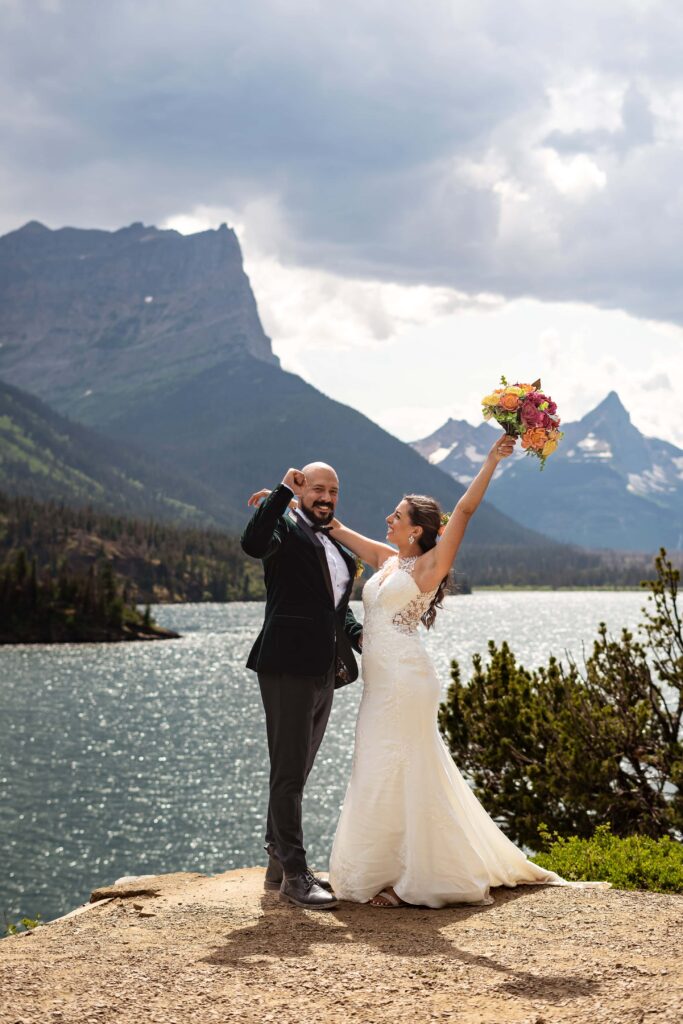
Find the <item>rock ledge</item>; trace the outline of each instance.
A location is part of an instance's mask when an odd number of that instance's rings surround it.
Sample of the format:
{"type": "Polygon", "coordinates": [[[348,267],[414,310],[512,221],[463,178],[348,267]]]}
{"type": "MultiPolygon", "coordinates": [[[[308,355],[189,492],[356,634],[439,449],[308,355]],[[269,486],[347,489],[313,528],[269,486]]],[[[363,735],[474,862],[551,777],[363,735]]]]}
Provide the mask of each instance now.
{"type": "Polygon", "coordinates": [[[277,894],[263,893],[263,869],[247,869],[210,876],[194,873],[128,877],[94,891],[90,902],[41,928],[0,941],[0,988],[4,994],[1,1024],[32,1024],[47,1021],[63,1024],[138,1024],[183,1024],[187,1021],[294,1024],[452,1021],[461,1024],[545,1024],[568,1022],[599,1024],[678,1024],[683,1017],[683,897],[649,893],[533,887],[494,891],[495,903],[488,907],[382,910],[345,903],[336,912],[303,912],[281,902],[277,894]]]}

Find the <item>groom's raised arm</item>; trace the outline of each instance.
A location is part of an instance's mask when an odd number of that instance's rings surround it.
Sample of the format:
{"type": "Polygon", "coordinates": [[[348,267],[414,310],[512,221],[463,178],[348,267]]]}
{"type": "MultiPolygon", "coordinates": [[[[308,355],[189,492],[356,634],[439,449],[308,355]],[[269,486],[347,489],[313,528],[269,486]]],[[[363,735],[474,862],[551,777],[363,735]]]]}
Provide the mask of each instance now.
{"type": "Polygon", "coordinates": [[[293,492],[286,484],[280,484],[265,498],[248,523],[241,537],[241,546],[245,553],[255,558],[264,559],[270,557],[279,547],[284,537],[286,529],[282,517],[293,497],[293,492]]]}

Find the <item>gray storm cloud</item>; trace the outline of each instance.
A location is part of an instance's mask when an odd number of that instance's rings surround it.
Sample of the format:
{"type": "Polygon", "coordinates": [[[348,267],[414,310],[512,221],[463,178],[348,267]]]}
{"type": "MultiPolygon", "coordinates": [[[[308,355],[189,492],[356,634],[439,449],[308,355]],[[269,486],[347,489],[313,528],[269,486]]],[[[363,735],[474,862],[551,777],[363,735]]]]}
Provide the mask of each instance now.
{"type": "Polygon", "coordinates": [[[462,291],[582,301],[682,323],[681,257],[683,77],[677,43],[683,26],[680,4],[629,0],[553,5],[543,2],[393,2],[332,4],[266,0],[249,3],[163,0],[110,3],[0,0],[0,75],[2,154],[0,161],[0,229],[6,232],[35,217],[50,225],[117,227],[137,219],[156,224],[201,205],[243,210],[265,197],[279,213],[278,256],[284,262],[321,267],[339,274],[452,286],[462,291]]]}

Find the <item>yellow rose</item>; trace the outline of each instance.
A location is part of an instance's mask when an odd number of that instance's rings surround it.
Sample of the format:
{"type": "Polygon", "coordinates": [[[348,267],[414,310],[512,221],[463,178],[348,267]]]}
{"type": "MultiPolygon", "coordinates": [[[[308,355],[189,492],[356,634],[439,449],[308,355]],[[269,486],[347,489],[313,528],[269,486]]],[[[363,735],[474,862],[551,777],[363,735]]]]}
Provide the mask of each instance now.
{"type": "Polygon", "coordinates": [[[482,404],[486,406],[494,406],[498,404],[498,396],[494,394],[490,394],[485,396],[482,400],[482,404]]]}
{"type": "Polygon", "coordinates": [[[556,450],[557,446],[557,441],[550,439],[544,445],[541,453],[543,457],[549,456],[551,454],[556,450]]]}
{"type": "Polygon", "coordinates": [[[509,386],[505,389],[505,393],[520,396],[524,393],[520,386],[509,386]]]}

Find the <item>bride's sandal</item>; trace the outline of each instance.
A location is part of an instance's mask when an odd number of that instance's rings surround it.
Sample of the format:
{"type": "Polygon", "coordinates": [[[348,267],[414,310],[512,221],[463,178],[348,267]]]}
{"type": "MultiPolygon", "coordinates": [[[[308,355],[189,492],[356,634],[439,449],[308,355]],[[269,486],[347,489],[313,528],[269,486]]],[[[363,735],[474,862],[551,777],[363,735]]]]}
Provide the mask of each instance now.
{"type": "Polygon", "coordinates": [[[384,889],[372,899],[369,901],[369,905],[373,907],[387,909],[395,909],[408,905],[396,895],[393,889],[384,889]]]}

